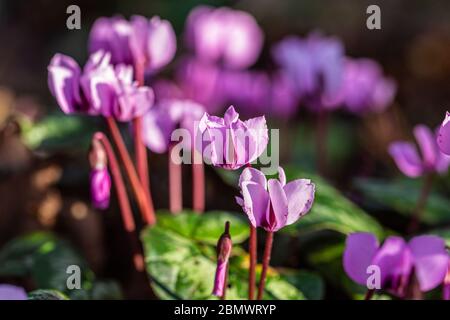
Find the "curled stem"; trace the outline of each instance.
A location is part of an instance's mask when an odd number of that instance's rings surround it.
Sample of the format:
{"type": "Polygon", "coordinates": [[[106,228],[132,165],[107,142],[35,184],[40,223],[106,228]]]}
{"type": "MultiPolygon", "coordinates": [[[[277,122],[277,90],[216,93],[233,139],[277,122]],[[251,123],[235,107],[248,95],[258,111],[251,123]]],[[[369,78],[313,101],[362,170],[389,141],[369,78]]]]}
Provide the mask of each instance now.
{"type": "Polygon", "coordinates": [[[146,224],[153,225],[156,221],[153,205],[148,193],[144,190],[134,167],[119,130],[115,121],[112,117],[106,117],[106,119],[111,135],[119,153],[120,158],[123,164],[137,201],[144,221],[146,224]]]}
{"type": "Polygon", "coordinates": [[[123,179],[116,156],[110,143],[106,136],[102,132],[97,132],[93,138],[101,143],[105,151],[108,158],[108,165],[112,175],[121,213],[123,225],[129,237],[133,255],[133,261],[136,271],[144,271],[144,260],[137,237],[135,232],[136,228],[134,219],[123,179]]]}
{"type": "Polygon", "coordinates": [[[261,276],[259,285],[258,290],[258,294],[257,299],[259,300],[263,299],[264,290],[266,279],[267,273],[269,266],[272,248],[273,240],[273,232],[269,231],[267,233],[265,246],[263,258],[263,262],[261,276]]]}

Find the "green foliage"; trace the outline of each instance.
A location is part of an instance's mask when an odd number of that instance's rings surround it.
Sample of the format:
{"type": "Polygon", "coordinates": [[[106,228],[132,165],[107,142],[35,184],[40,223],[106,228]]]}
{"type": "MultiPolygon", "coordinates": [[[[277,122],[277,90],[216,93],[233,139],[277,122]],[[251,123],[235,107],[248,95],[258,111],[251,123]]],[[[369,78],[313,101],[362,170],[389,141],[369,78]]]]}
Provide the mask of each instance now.
{"type": "MultiPolygon", "coordinates": [[[[392,181],[388,181],[377,179],[358,179],[355,183],[356,186],[368,200],[383,206],[394,210],[397,212],[406,216],[410,216],[414,210],[419,197],[422,186],[422,182],[420,179],[416,180],[408,179],[400,179],[392,181]]],[[[423,212],[422,221],[431,225],[435,225],[450,222],[450,200],[434,191],[428,198],[426,207],[423,212]]]]}
{"type": "Polygon", "coordinates": [[[120,298],[120,291],[116,285],[96,281],[93,273],[87,266],[85,261],[66,242],[59,239],[50,233],[40,232],[30,234],[16,238],[4,246],[0,252],[0,276],[7,277],[31,277],[38,288],[55,290],[59,291],[73,299],[89,299],[120,298]],[[66,281],[69,275],[66,271],[69,265],[76,265],[80,267],[81,271],[81,289],[68,290],[66,281]],[[107,285],[111,290],[101,287],[107,285]]]}
{"type": "Polygon", "coordinates": [[[158,219],[158,225],[164,228],[175,231],[185,237],[193,240],[202,242],[213,245],[217,243],[218,239],[224,230],[224,225],[226,221],[229,221],[232,226],[231,234],[234,243],[240,243],[246,240],[249,235],[249,230],[245,215],[241,213],[234,213],[218,211],[211,211],[206,214],[199,215],[194,212],[186,210],[181,214],[179,214],[176,218],[167,211],[162,210],[158,219]]]}
{"type": "MultiPolygon", "coordinates": [[[[170,215],[164,212],[158,212],[158,218],[160,223],[153,227],[145,229],[141,236],[144,246],[147,270],[152,280],[152,286],[157,295],[163,299],[215,299],[211,295],[214,279],[216,266],[215,245],[223,231],[225,221],[231,221],[230,233],[234,244],[230,261],[229,288],[227,292],[227,299],[246,299],[248,292],[247,274],[248,270],[248,259],[244,250],[237,245],[249,236],[244,229],[248,229],[247,223],[226,212],[208,212],[201,216],[191,212],[182,212],[176,215],[170,215]],[[203,234],[198,232],[207,226],[208,231],[203,234]]],[[[284,278],[283,274],[271,269],[267,281],[265,298],[276,299],[303,299],[307,297],[319,297],[318,288],[321,284],[311,284],[314,280],[320,282],[320,278],[309,277],[310,285],[304,288],[311,288],[311,293],[305,294],[299,288],[284,278]]],[[[293,280],[296,276],[296,271],[291,271],[289,279],[293,280]]],[[[304,271],[299,277],[305,277],[304,271]]]]}
{"type": "Polygon", "coordinates": [[[51,150],[67,148],[73,148],[73,146],[88,146],[91,137],[96,127],[92,125],[92,120],[85,117],[77,116],[69,116],[62,114],[54,114],[46,117],[37,123],[33,123],[26,119],[21,119],[20,123],[22,135],[22,138],[25,144],[32,149],[43,148],[47,150],[51,150]]]}
{"type": "Polygon", "coordinates": [[[69,300],[69,298],[64,294],[63,293],[56,290],[36,290],[29,293],[28,294],[28,300],[69,300]]]}
{"type": "Polygon", "coordinates": [[[310,212],[293,225],[288,227],[283,230],[292,234],[325,230],[332,230],[344,234],[348,234],[354,232],[369,232],[374,233],[379,239],[383,238],[384,234],[382,226],[373,218],[345,197],[337,190],[318,176],[307,174],[291,169],[286,169],[286,173],[288,180],[303,178],[311,179],[316,184],[315,198],[314,203],[310,212]]]}

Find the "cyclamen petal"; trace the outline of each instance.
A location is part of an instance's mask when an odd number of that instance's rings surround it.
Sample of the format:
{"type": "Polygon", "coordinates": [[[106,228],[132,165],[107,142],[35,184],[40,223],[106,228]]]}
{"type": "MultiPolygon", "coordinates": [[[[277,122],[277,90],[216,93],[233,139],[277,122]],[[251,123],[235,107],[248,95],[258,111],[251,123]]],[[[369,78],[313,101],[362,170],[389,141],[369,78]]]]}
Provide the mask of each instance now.
{"type": "Polygon", "coordinates": [[[408,142],[393,142],[389,147],[389,152],[392,157],[396,163],[399,169],[406,175],[410,177],[417,177],[422,175],[424,171],[421,160],[414,145],[408,142]]]}
{"type": "Polygon", "coordinates": [[[378,250],[379,244],[375,236],[369,233],[352,233],[347,238],[343,258],[343,262],[344,270],[351,279],[357,283],[362,285],[366,285],[368,275],[367,273],[367,269],[372,263],[373,258],[378,250]]]}
{"type": "Polygon", "coordinates": [[[103,18],[99,18],[94,24],[89,37],[89,52],[93,53],[100,50],[111,53],[111,64],[116,65],[125,64],[136,68],[141,65],[145,71],[153,72],[164,66],[172,60],[176,50],[176,43],[175,34],[171,25],[168,21],[163,20],[156,16],[149,20],[142,16],[133,16],[129,22],[121,17],[103,18]]]}
{"type": "Polygon", "coordinates": [[[309,179],[303,179],[295,180],[283,185],[284,172],[282,168],[279,169],[280,175],[280,180],[274,179],[267,181],[263,173],[253,168],[245,168],[242,173],[239,180],[239,186],[241,190],[242,198],[236,197],[237,202],[248,216],[250,221],[254,227],[262,227],[267,231],[274,232],[286,226],[295,222],[310,210],[314,199],[314,185],[309,179]]]}
{"type": "Polygon", "coordinates": [[[64,113],[69,114],[79,111],[82,100],[80,94],[80,89],[79,80],[81,72],[80,68],[76,62],[71,57],[60,54],[56,54],[52,59],[48,67],[48,82],[49,88],[52,94],[56,99],[61,109],[64,113]]]}
{"type": "Polygon", "coordinates": [[[223,8],[214,8],[207,6],[198,6],[192,10],[187,19],[186,28],[187,32],[185,38],[188,46],[194,50],[197,56],[202,60],[211,63],[221,62],[228,67],[238,69],[245,68],[255,63],[259,56],[263,42],[263,34],[256,21],[252,16],[245,12],[222,7],[223,8]]]}
{"type": "Polygon", "coordinates": [[[147,69],[152,71],[161,69],[171,61],[175,55],[176,49],[176,36],[171,24],[167,20],[163,20],[156,16],[150,19],[148,27],[147,50],[147,69]]]}
{"type": "Polygon", "coordinates": [[[313,110],[317,110],[324,107],[330,109],[336,108],[341,102],[333,98],[340,92],[344,73],[344,49],[342,44],[338,39],[330,37],[324,37],[317,33],[313,33],[304,39],[292,36],[287,37],[274,47],[273,54],[275,61],[279,64],[295,85],[300,95],[306,105],[313,110]]]}
{"type": "Polygon", "coordinates": [[[421,151],[421,156],[418,155],[417,149],[414,145],[408,142],[399,141],[391,143],[389,148],[389,152],[400,170],[406,175],[412,177],[417,177],[427,173],[435,173],[442,174],[446,173],[450,165],[450,157],[444,154],[439,150],[438,143],[436,136],[429,128],[423,125],[417,125],[414,129],[414,134],[421,151]]]}
{"type": "Polygon", "coordinates": [[[450,114],[448,111],[444,120],[441,126],[440,127],[438,135],[437,142],[442,153],[447,154],[445,155],[450,155],[450,114]]]}
{"type": "Polygon", "coordinates": [[[415,261],[415,271],[419,284],[421,290],[425,292],[437,287],[442,281],[444,279],[447,272],[448,264],[448,255],[444,240],[436,236],[426,235],[415,237],[408,243],[415,261]]]}
{"type": "Polygon", "coordinates": [[[379,270],[381,289],[387,290],[400,297],[404,297],[411,291],[411,287],[415,285],[415,279],[417,279],[419,285],[419,289],[424,292],[434,289],[444,281],[447,273],[450,260],[446,249],[444,240],[436,236],[420,236],[412,238],[407,244],[402,238],[395,236],[391,236],[386,239],[380,248],[375,236],[368,233],[356,233],[348,236],[343,258],[344,269],[349,277],[356,282],[362,285],[366,285],[366,281],[371,274],[367,272],[367,266],[377,266],[379,270]]]}
{"type": "Polygon", "coordinates": [[[0,300],[27,300],[27,296],[26,291],[22,288],[17,286],[6,284],[0,284],[0,300]]]}
{"type": "Polygon", "coordinates": [[[133,80],[133,70],[131,66],[119,65],[115,67],[111,64],[111,52],[98,51],[92,54],[81,72],[75,61],[69,57],[61,55],[55,55],[48,68],[50,91],[55,97],[62,110],[66,113],[85,113],[91,115],[101,115],[105,117],[113,117],[120,121],[129,121],[136,117],[141,116],[153,105],[154,97],[153,91],[150,87],[140,86],[133,80]]]}
{"type": "Polygon", "coordinates": [[[380,268],[381,284],[384,287],[391,290],[396,294],[402,297],[406,292],[407,286],[410,279],[410,275],[413,269],[413,258],[406,242],[401,237],[391,236],[386,239],[383,244],[374,256],[372,263],[380,268]]]}
{"type": "Polygon", "coordinates": [[[199,132],[201,140],[204,142],[202,146],[198,146],[199,150],[210,163],[219,167],[230,170],[234,170],[252,162],[258,158],[267,146],[268,140],[268,131],[264,117],[254,118],[244,122],[240,120],[238,114],[232,105],[226,112],[223,118],[212,116],[206,113],[199,122],[199,132]]]}
{"type": "Polygon", "coordinates": [[[270,198],[267,190],[263,188],[263,186],[251,181],[244,181],[241,186],[241,190],[243,198],[243,208],[247,215],[251,223],[255,227],[262,227],[269,231],[273,227],[268,219],[269,215],[270,207],[270,198]]]}
{"type": "Polygon", "coordinates": [[[314,196],[315,190],[315,185],[308,179],[299,179],[290,182],[283,187],[284,191],[286,195],[288,203],[288,214],[287,218],[286,225],[289,225],[295,222],[302,216],[306,214],[310,209],[313,203],[314,196]]]}
{"type": "Polygon", "coordinates": [[[277,231],[286,225],[288,213],[288,201],[285,193],[281,184],[278,180],[274,179],[270,179],[268,182],[268,191],[270,199],[270,208],[267,219],[269,223],[271,231],[277,231]]]}
{"type": "Polygon", "coordinates": [[[435,141],[436,139],[434,133],[427,127],[423,125],[417,125],[414,129],[414,135],[418,144],[420,148],[422,157],[425,165],[432,167],[436,164],[438,153],[437,146],[435,141]]]}

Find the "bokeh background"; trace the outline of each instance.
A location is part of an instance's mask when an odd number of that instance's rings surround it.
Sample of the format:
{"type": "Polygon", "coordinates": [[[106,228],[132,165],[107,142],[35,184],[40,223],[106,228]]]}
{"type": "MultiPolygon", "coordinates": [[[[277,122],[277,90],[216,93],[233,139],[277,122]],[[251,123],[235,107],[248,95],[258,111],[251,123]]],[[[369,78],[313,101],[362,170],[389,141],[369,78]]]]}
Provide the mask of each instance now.
{"type": "MultiPolygon", "coordinates": [[[[387,144],[397,138],[410,138],[413,125],[421,122],[435,128],[441,121],[450,104],[450,2],[446,0],[421,1],[417,0],[374,1],[356,0],[337,1],[327,0],[288,0],[204,1],[182,0],[78,1],[20,0],[16,1],[0,1],[0,37],[2,45],[0,51],[0,247],[15,236],[35,230],[52,230],[70,240],[86,259],[93,270],[101,276],[116,279],[123,285],[125,297],[151,297],[139,276],[132,274],[125,236],[121,231],[121,223],[115,202],[107,212],[99,213],[90,208],[87,153],[90,132],[95,128],[104,128],[100,119],[85,119],[76,134],[59,135],[61,127],[70,128],[71,123],[61,125],[62,117],[57,117],[45,127],[30,129],[23,118],[36,123],[50,114],[62,115],[49,92],[47,84],[47,66],[54,53],[59,52],[72,56],[82,64],[87,58],[87,41],[90,28],[95,19],[102,16],[141,14],[147,16],[159,15],[172,23],[178,36],[182,34],[187,13],[197,5],[228,6],[249,12],[255,17],[265,33],[264,48],[255,68],[272,65],[270,47],[285,36],[292,34],[303,36],[314,30],[339,37],[345,45],[347,56],[373,58],[382,65],[385,73],[397,81],[398,89],[394,104],[385,112],[375,116],[360,118],[340,112],[333,114],[333,133],[330,139],[330,180],[352,199],[364,206],[371,206],[363,202],[353,183],[357,177],[395,177],[398,172],[387,152],[387,144]],[[366,7],[371,4],[378,4],[381,8],[382,29],[370,31],[366,27],[366,7]],[[66,8],[73,3],[81,7],[82,30],[67,30],[66,25],[66,8]],[[35,149],[29,147],[39,145],[47,134],[54,138],[35,149]]],[[[296,118],[274,121],[272,127],[280,127],[282,162],[314,171],[313,135],[307,129],[312,117],[301,109],[296,118]]],[[[240,210],[231,200],[236,193],[213,169],[207,167],[207,209],[240,210]]],[[[166,157],[151,154],[152,179],[156,208],[167,207],[166,157]]],[[[403,218],[388,217],[390,211],[374,210],[374,214],[388,226],[394,228],[401,226],[403,218]]],[[[329,289],[326,294],[331,297],[343,297],[339,290],[329,289]]],[[[448,184],[440,183],[441,190],[448,199],[449,191],[448,184]]],[[[189,183],[185,193],[185,204],[190,205],[189,183]]],[[[172,65],[168,66],[162,76],[170,76],[172,65]]],[[[178,55],[183,53],[183,45],[180,37],[178,55]]],[[[191,171],[186,170],[187,182],[191,171]]]]}

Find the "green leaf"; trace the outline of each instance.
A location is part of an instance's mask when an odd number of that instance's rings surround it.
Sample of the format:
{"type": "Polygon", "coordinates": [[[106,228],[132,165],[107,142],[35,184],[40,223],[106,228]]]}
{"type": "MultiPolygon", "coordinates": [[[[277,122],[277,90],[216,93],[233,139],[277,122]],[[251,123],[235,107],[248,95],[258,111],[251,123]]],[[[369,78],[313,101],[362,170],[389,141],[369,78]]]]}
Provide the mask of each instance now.
{"type": "Polygon", "coordinates": [[[69,300],[69,299],[66,295],[59,291],[55,290],[45,290],[39,289],[41,290],[36,290],[29,293],[28,294],[28,300],[69,300]]]}
{"type": "MultiPolygon", "coordinates": [[[[368,200],[373,201],[388,208],[390,208],[406,216],[410,216],[414,210],[421,191],[422,185],[421,179],[414,180],[410,179],[399,179],[392,181],[387,181],[379,179],[356,179],[355,185],[363,194],[368,200]]],[[[426,207],[423,212],[422,221],[428,224],[433,225],[450,222],[450,200],[434,191],[428,198],[426,207]]]]}
{"type": "Polygon", "coordinates": [[[229,221],[231,226],[230,232],[234,243],[236,244],[245,241],[249,236],[249,227],[246,218],[243,214],[218,211],[211,211],[200,215],[188,210],[182,211],[176,215],[172,215],[167,211],[162,210],[158,212],[158,224],[165,229],[172,230],[188,238],[213,245],[216,245],[217,241],[224,230],[225,221],[229,221]]]}
{"type": "Polygon", "coordinates": [[[325,288],[325,284],[322,278],[317,274],[312,272],[306,271],[283,270],[282,274],[282,278],[289,282],[305,294],[306,299],[311,300],[318,300],[323,299],[324,295],[325,288]]]}
{"type": "Polygon", "coordinates": [[[67,148],[68,147],[73,148],[74,145],[88,145],[95,128],[92,124],[93,121],[85,117],[60,114],[54,114],[48,116],[36,123],[32,123],[28,119],[24,118],[20,120],[21,132],[24,143],[32,149],[35,149],[40,147],[50,149],[67,148]]]}
{"type": "MultiPolygon", "coordinates": [[[[185,212],[177,215],[159,214],[159,221],[157,225],[144,230],[141,236],[143,242],[147,269],[150,276],[155,293],[162,299],[214,299],[211,294],[213,287],[216,265],[215,245],[223,230],[223,222],[231,216],[222,212],[206,213],[199,218],[198,214],[185,212]],[[202,218],[207,222],[200,228],[202,218]],[[205,234],[200,234],[198,230],[203,230],[205,234]],[[206,227],[213,228],[208,231],[206,227]]],[[[233,234],[234,225],[231,221],[231,234],[234,245],[229,270],[229,288],[227,292],[227,299],[246,299],[248,287],[245,251],[238,246],[233,234]]],[[[265,298],[278,299],[304,299],[303,293],[283,278],[272,268],[267,280],[265,298]]],[[[235,234],[243,240],[249,236],[242,231],[235,234]]]]}
{"type": "Polygon", "coordinates": [[[380,240],[385,235],[382,226],[372,217],[345,197],[337,190],[321,178],[311,174],[304,174],[298,171],[286,169],[286,174],[289,180],[303,178],[311,179],[316,186],[314,203],[309,213],[303,217],[295,224],[283,229],[286,232],[292,233],[301,232],[310,232],[324,230],[332,230],[344,234],[348,234],[354,232],[369,232],[375,234],[380,240]]]}
{"type": "Polygon", "coordinates": [[[77,254],[69,244],[50,233],[42,232],[37,232],[31,234],[16,238],[5,245],[0,252],[0,276],[7,277],[24,277],[29,276],[33,279],[33,283],[39,288],[51,289],[59,291],[67,295],[72,299],[89,299],[96,292],[92,292],[95,275],[88,267],[83,258],[77,254]],[[75,265],[79,267],[81,271],[81,289],[73,289],[71,290],[67,288],[67,280],[70,274],[66,273],[67,269],[70,265],[75,265]]]}
{"type": "Polygon", "coordinates": [[[120,300],[123,298],[121,290],[118,284],[114,281],[94,281],[93,286],[91,292],[91,299],[98,300],[120,300]]]}

